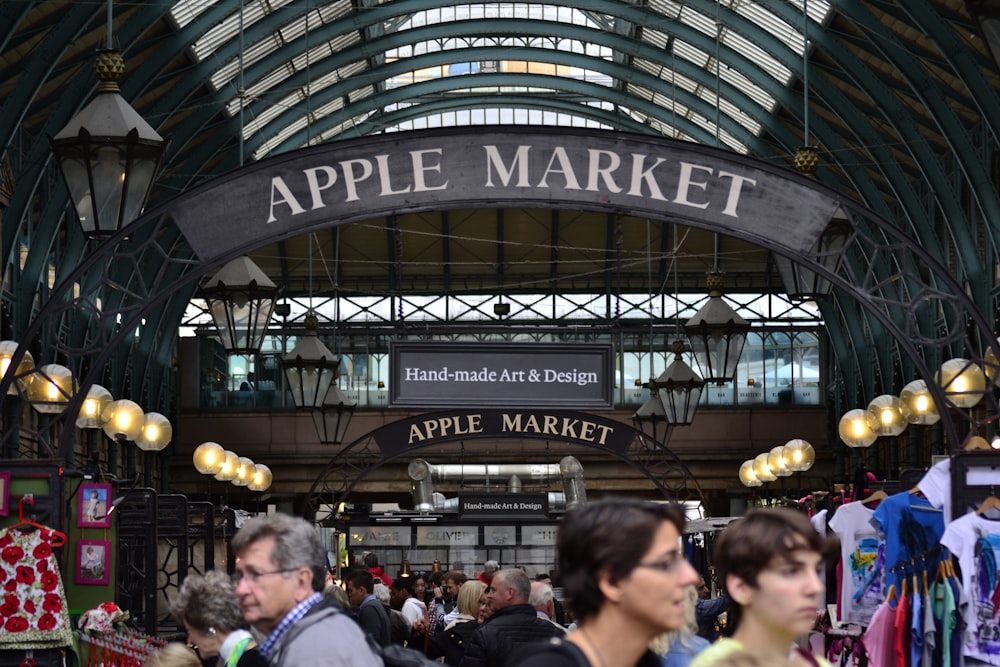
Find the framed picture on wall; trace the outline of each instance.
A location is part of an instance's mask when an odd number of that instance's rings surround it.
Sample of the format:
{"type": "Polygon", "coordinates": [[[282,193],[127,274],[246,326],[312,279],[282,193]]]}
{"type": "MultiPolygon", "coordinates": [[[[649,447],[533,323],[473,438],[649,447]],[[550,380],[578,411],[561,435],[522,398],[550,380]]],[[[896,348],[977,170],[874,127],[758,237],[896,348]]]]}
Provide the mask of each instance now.
{"type": "Polygon", "coordinates": [[[108,583],[109,579],[111,542],[106,540],[79,540],[77,544],[76,553],[75,583],[87,585],[103,585],[108,583]]]}
{"type": "Polygon", "coordinates": [[[111,518],[108,512],[111,500],[111,485],[107,483],[81,483],[78,494],[77,527],[111,527],[111,518]]]}
{"type": "Polygon", "coordinates": [[[11,476],[10,472],[0,472],[0,516],[7,516],[9,513],[10,482],[11,476]]]}

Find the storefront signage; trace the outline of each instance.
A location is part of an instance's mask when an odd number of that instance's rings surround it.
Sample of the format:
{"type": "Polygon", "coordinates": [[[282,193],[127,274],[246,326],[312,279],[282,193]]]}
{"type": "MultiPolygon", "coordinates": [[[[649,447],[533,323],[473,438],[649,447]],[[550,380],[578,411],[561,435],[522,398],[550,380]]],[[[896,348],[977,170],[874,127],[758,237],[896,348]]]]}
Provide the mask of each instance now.
{"type": "Polygon", "coordinates": [[[557,526],[536,526],[524,525],[522,528],[521,546],[554,546],[556,543],[558,532],[557,526]]]}
{"type": "Polygon", "coordinates": [[[384,456],[389,457],[402,454],[412,449],[462,440],[489,438],[520,438],[556,440],[589,446],[625,454],[635,437],[636,431],[624,423],[592,414],[567,411],[541,410],[455,410],[428,413],[397,421],[379,428],[371,434],[384,456]]]}
{"type": "Polygon", "coordinates": [[[355,546],[409,546],[411,542],[411,536],[412,528],[408,526],[351,526],[348,531],[348,544],[355,546]]]}
{"type": "Polygon", "coordinates": [[[164,206],[201,260],[210,260],[245,248],[302,234],[319,225],[339,225],[401,213],[436,211],[482,205],[598,210],[693,224],[750,240],[765,239],[794,255],[809,253],[839,206],[835,194],[793,171],[716,148],[658,137],[578,128],[512,128],[454,128],[396,133],[330,142],[263,160],[215,180],[164,206]]]}
{"type": "Polygon", "coordinates": [[[548,516],[548,497],[546,493],[504,493],[502,494],[460,494],[459,499],[459,514],[463,519],[470,518],[515,518],[519,519],[534,518],[544,518],[548,516]]]}
{"type": "Polygon", "coordinates": [[[389,407],[421,408],[483,406],[530,407],[558,407],[576,409],[609,409],[613,407],[614,367],[613,348],[608,344],[505,343],[458,343],[442,341],[392,341],[389,348],[390,360],[389,407]]]}
{"type": "Polygon", "coordinates": [[[422,547],[427,546],[477,546],[479,542],[479,528],[474,525],[438,525],[417,526],[417,544],[422,547]]]}
{"type": "Polygon", "coordinates": [[[516,531],[516,527],[511,525],[500,526],[498,525],[484,525],[484,545],[489,546],[514,546],[517,544],[516,531]]]}

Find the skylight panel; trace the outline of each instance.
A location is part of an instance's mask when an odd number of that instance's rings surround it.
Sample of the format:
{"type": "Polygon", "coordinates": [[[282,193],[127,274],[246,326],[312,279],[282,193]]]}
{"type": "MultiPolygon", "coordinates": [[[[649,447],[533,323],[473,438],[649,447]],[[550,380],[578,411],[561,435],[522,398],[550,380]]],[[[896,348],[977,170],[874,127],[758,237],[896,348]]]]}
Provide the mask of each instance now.
{"type": "Polygon", "coordinates": [[[733,7],[734,11],[746,18],[753,24],[763,28],[768,34],[773,36],[782,42],[791,50],[796,53],[802,54],[803,41],[801,19],[799,27],[794,27],[758,3],[740,3],[733,7]]]}
{"type": "Polygon", "coordinates": [[[216,0],[181,0],[173,5],[170,10],[170,15],[180,30],[193,21],[205,11],[216,4],[216,0]]]}
{"type": "Polygon", "coordinates": [[[758,65],[783,85],[787,85],[793,73],[773,56],[766,51],[737,33],[730,30],[725,32],[722,43],[726,46],[743,55],[750,61],[758,65]]]}

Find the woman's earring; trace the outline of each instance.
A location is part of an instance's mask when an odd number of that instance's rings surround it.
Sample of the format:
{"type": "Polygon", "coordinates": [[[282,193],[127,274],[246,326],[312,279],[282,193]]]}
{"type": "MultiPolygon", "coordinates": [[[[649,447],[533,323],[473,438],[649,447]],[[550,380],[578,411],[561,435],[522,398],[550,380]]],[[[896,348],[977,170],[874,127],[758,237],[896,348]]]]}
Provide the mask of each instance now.
{"type": "Polygon", "coordinates": [[[207,631],[207,635],[210,637],[215,637],[217,633],[216,629],[213,627],[209,627],[207,631]]]}

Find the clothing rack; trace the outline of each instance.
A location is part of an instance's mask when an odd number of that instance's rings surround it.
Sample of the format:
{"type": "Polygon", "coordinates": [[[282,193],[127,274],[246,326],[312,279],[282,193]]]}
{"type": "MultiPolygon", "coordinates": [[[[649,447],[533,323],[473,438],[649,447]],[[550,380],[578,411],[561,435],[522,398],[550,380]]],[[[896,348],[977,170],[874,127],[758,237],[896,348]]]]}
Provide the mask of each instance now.
{"type": "Polygon", "coordinates": [[[130,628],[123,628],[112,633],[104,634],[80,634],[80,642],[88,646],[87,663],[88,667],[142,667],[152,653],[165,645],[165,640],[149,636],[130,628]]]}
{"type": "Polygon", "coordinates": [[[916,571],[918,563],[923,563],[923,567],[919,571],[926,571],[926,565],[928,561],[933,559],[946,549],[942,545],[938,544],[931,548],[906,560],[889,567],[889,572],[895,573],[899,572],[916,571]]]}

